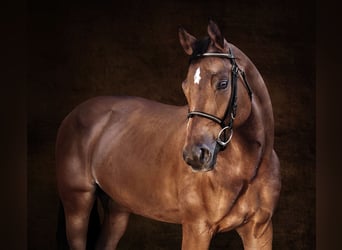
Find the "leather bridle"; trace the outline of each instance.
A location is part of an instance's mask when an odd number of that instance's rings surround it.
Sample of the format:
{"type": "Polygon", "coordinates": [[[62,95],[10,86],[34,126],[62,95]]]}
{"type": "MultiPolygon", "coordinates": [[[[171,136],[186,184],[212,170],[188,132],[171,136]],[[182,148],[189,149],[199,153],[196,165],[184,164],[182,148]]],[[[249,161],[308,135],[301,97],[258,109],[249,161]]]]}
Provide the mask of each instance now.
{"type": "Polygon", "coordinates": [[[231,76],[231,96],[224,115],[222,119],[214,115],[205,112],[199,111],[189,111],[188,118],[191,118],[195,116],[199,116],[204,118],[209,119],[220,125],[222,129],[219,132],[216,140],[222,151],[231,140],[233,135],[233,125],[237,110],[237,80],[240,73],[249,96],[252,101],[252,91],[247,81],[246,76],[244,71],[239,68],[237,64],[231,48],[229,48],[229,53],[209,53],[196,54],[191,56],[191,60],[197,59],[205,57],[216,57],[225,58],[229,59],[232,65],[231,76]],[[227,131],[230,133],[227,136],[227,131]]]}

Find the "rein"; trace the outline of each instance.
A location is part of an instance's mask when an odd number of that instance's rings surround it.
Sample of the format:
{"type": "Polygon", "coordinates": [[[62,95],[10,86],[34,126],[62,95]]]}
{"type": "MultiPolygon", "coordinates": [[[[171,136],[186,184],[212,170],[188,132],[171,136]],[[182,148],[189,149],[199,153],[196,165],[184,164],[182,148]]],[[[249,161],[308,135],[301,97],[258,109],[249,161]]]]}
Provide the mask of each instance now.
{"type": "Polygon", "coordinates": [[[231,49],[229,47],[229,53],[207,53],[192,55],[191,60],[200,58],[205,57],[216,57],[225,58],[229,59],[232,65],[231,78],[231,96],[224,115],[222,119],[208,113],[200,111],[190,111],[188,114],[188,118],[191,118],[195,116],[199,116],[204,118],[209,119],[219,124],[222,128],[218,134],[216,141],[220,146],[222,151],[231,140],[233,135],[233,123],[235,119],[237,110],[237,80],[240,73],[249,96],[252,101],[252,91],[247,81],[246,76],[244,71],[240,69],[236,63],[235,58],[231,49]],[[227,131],[229,131],[229,135],[227,135],[227,131]]]}

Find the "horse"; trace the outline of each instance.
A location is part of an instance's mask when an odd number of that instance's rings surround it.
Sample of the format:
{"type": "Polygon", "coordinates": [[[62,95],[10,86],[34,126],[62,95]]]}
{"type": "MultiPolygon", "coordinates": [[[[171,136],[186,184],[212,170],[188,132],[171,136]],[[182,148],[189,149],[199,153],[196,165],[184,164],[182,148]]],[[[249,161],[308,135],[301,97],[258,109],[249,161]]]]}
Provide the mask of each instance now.
{"type": "Polygon", "coordinates": [[[274,121],[271,100],[263,79],[251,60],[239,49],[224,38],[220,29],[214,21],[210,20],[207,28],[208,36],[198,39],[180,26],[178,32],[180,43],[186,54],[190,56],[187,75],[181,86],[187,101],[185,106],[168,105],[138,97],[122,96],[101,96],[90,99],[80,104],[68,114],[59,127],[56,143],[56,169],[57,189],[65,215],[66,236],[70,249],[86,249],[88,226],[91,212],[98,199],[102,202],[104,214],[101,228],[95,249],[115,249],[124,233],[131,213],[164,222],[181,224],[182,230],[181,250],[208,250],[212,238],[216,233],[237,230],[245,249],[272,249],[273,228],[272,217],[278,200],[281,187],[279,159],[274,149],[274,121]]]}

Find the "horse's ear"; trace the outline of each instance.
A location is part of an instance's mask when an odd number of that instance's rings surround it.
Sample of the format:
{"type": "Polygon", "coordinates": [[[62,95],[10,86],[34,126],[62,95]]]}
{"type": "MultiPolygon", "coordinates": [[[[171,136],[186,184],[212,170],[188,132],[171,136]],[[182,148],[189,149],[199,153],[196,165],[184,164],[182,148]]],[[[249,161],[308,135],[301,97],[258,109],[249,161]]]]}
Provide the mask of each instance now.
{"type": "Polygon", "coordinates": [[[211,20],[209,20],[208,29],[208,33],[211,39],[214,43],[216,47],[223,51],[224,49],[224,37],[223,37],[221,32],[217,24],[211,20]]]}
{"type": "Polygon", "coordinates": [[[179,39],[182,46],[185,52],[189,55],[191,55],[192,54],[195,47],[195,43],[197,40],[197,39],[186,31],[183,27],[179,26],[178,31],[179,39]]]}

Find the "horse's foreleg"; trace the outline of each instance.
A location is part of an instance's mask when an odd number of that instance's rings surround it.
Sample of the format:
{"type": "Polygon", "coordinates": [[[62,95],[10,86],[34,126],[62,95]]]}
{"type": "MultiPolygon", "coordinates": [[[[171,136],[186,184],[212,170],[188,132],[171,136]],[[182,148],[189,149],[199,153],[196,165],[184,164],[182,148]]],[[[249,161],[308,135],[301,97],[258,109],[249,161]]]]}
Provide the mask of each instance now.
{"type": "Polygon", "coordinates": [[[103,250],[115,250],[119,241],[123,235],[127,227],[128,222],[130,213],[120,208],[110,200],[107,200],[107,202],[103,202],[104,208],[104,219],[102,227],[100,236],[97,243],[96,249],[103,250]]]}
{"type": "Polygon", "coordinates": [[[182,250],[208,250],[212,236],[213,236],[214,232],[206,223],[197,223],[195,224],[183,224],[182,227],[182,250]]]}
{"type": "Polygon", "coordinates": [[[261,224],[250,222],[243,226],[237,229],[237,231],[239,234],[243,242],[244,248],[246,250],[272,250],[272,242],[273,232],[271,219],[266,222],[261,224]]]}

